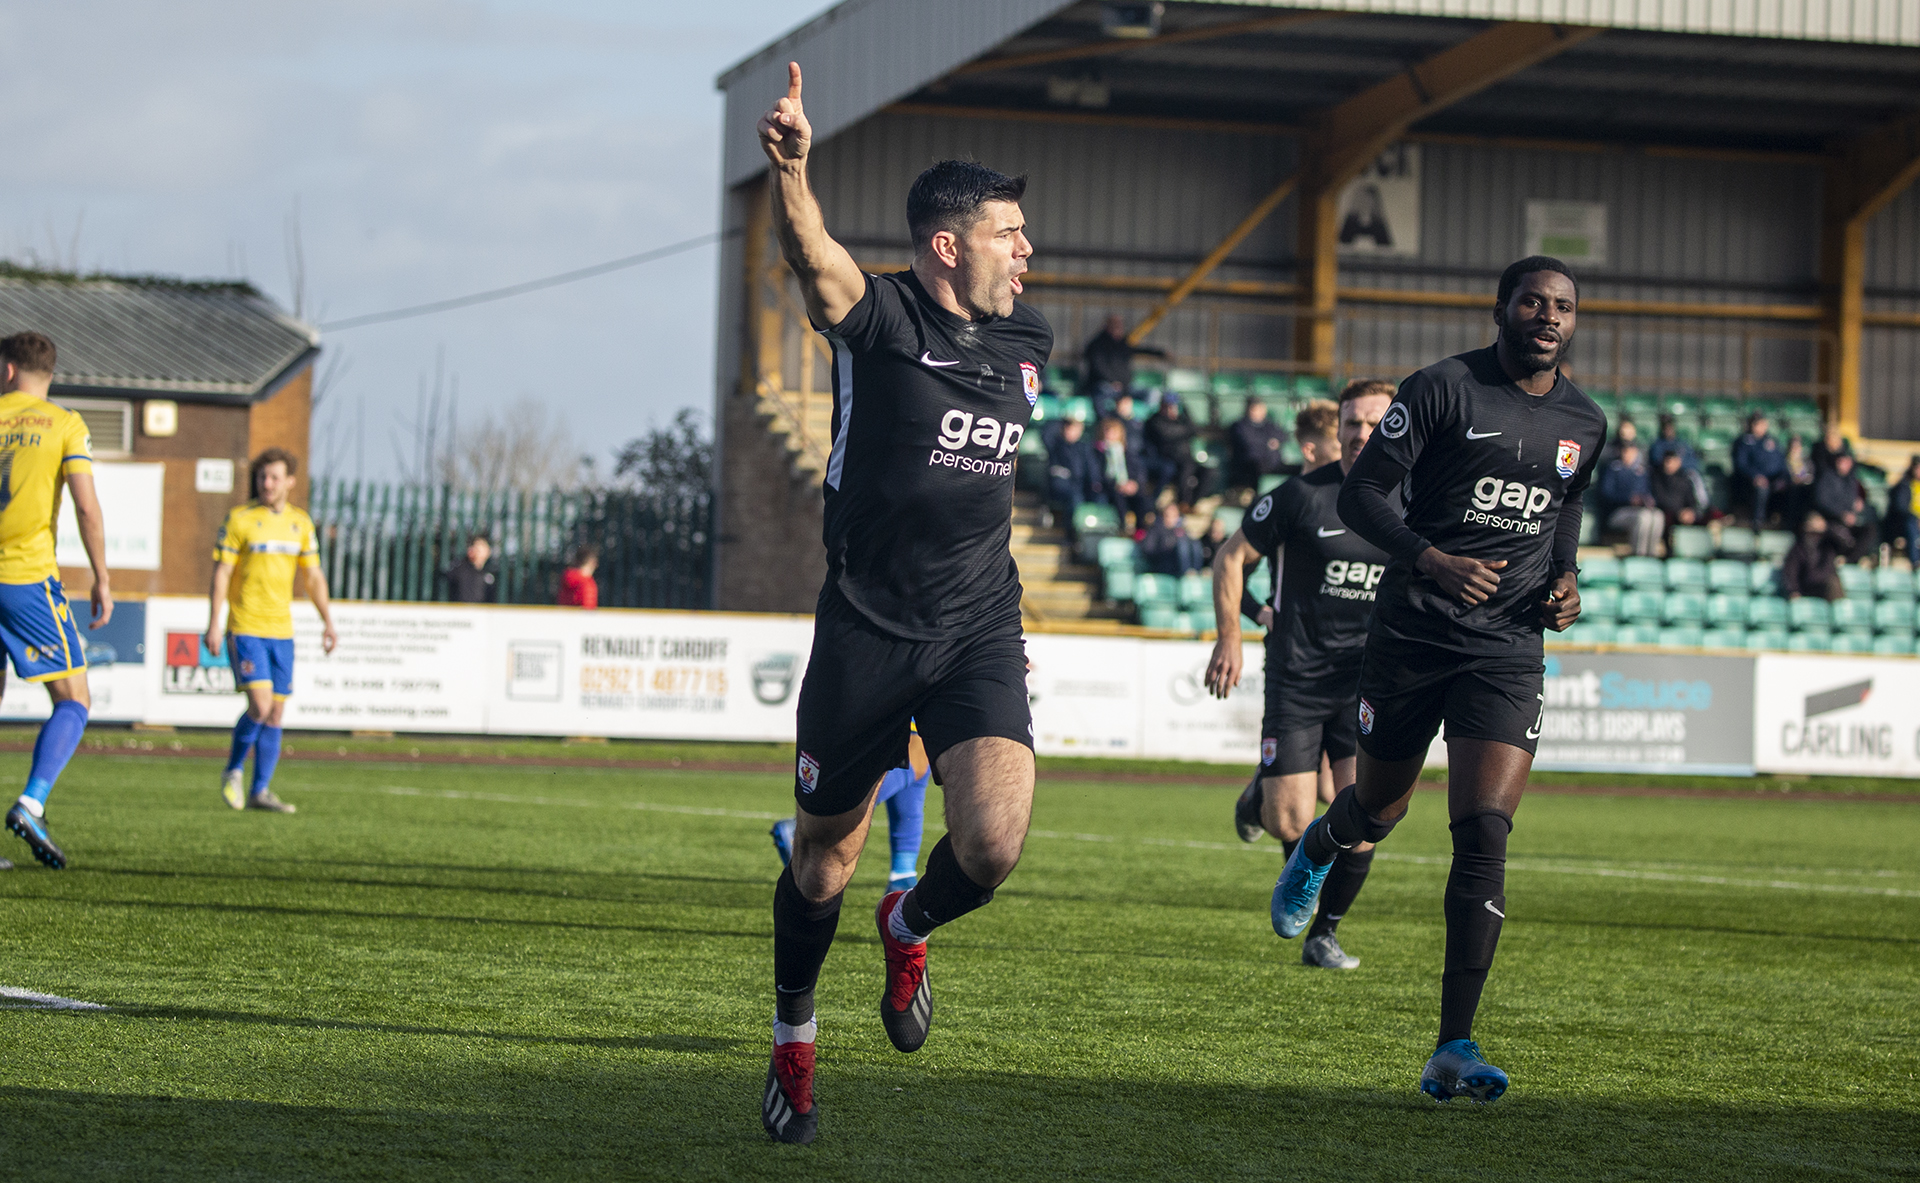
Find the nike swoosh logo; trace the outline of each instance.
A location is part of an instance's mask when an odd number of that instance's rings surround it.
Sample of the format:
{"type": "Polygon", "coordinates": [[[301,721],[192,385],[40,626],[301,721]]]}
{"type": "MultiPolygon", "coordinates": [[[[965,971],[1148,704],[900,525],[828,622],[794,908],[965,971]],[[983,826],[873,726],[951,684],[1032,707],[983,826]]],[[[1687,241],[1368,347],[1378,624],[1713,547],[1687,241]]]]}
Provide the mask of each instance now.
{"type": "Polygon", "coordinates": [[[1469,428],[1466,433],[1467,440],[1478,440],[1502,435],[1503,433],[1499,431],[1484,433],[1477,433],[1473,429],[1469,428]]]}
{"type": "Polygon", "coordinates": [[[1492,904],[1491,900],[1483,900],[1483,905],[1486,910],[1498,917],[1504,919],[1505,915],[1492,904]]]}
{"type": "Polygon", "coordinates": [[[1321,538],[1328,538],[1338,536],[1348,532],[1344,529],[1329,530],[1323,527],[1317,529],[1317,535],[1321,538]]]}
{"type": "Polygon", "coordinates": [[[952,366],[960,364],[958,360],[950,361],[943,361],[932,359],[929,352],[923,351],[921,359],[922,363],[932,367],[943,367],[952,366]]]}

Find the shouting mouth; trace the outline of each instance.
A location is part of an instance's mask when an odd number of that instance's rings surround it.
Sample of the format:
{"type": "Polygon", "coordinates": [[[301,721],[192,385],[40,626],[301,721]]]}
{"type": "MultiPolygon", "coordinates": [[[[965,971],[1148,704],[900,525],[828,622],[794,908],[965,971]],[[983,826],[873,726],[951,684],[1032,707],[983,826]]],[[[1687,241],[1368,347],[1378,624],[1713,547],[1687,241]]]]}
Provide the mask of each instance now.
{"type": "Polygon", "coordinates": [[[1010,278],[1010,284],[1012,292],[1017,296],[1023,293],[1024,287],[1019,277],[1026,272],[1026,268],[1022,267],[1020,271],[1013,274],[1010,278]]]}

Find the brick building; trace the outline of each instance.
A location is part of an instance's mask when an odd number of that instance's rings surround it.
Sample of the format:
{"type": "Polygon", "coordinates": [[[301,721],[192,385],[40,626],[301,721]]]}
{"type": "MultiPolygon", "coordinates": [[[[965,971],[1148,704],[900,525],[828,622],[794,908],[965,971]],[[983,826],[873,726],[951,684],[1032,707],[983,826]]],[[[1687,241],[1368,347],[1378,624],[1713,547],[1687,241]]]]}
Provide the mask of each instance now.
{"type": "MultiPolygon", "coordinates": [[[[109,536],[109,566],[117,595],[200,594],[206,589],[211,541],[228,510],[248,495],[248,458],[273,445],[286,449],[302,462],[296,502],[306,502],[313,364],[319,352],[319,332],[280,311],[249,285],[49,274],[9,268],[0,271],[0,336],[31,328],[52,338],[58,350],[52,400],[82,414],[90,428],[100,493],[109,536]]],[[[92,580],[70,540],[61,548],[62,578],[72,597],[83,600],[92,580]]]]}

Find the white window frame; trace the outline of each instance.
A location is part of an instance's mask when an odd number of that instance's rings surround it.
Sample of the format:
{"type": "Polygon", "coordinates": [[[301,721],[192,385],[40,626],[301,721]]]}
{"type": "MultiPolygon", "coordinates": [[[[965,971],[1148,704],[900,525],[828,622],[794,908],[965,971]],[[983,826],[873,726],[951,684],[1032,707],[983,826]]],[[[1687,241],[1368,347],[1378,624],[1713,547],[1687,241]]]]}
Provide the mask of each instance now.
{"type": "Polygon", "coordinates": [[[78,412],[118,411],[121,418],[123,448],[109,450],[95,446],[93,454],[96,459],[124,459],[133,455],[134,429],[133,417],[134,403],[130,400],[58,396],[51,400],[57,405],[78,412]]]}

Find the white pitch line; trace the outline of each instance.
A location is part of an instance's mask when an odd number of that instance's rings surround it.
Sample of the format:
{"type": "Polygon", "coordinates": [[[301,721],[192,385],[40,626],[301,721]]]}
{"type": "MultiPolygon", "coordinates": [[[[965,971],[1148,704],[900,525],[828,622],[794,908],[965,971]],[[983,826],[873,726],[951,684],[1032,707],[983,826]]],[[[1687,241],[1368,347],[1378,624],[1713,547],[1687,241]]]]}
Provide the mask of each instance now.
{"type": "MultiPolygon", "coordinates": [[[[1811,883],[1775,878],[1743,878],[1721,874],[1688,874],[1676,870],[1597,865],[1558,864],[1521,858],[1508,861],[1511,870],[1622,879],[1758,889],[1806,891],[1920,900],[1920,890],[1835,883],[1811,883]]],[[[773,820],[792,815],[769,812],[671,805],[640,801],[608,803],[585,800],[450,790],[428,790],[405,786],[385,786],[374,791],[393,795],[520,804],[622,809],[762,821],[773,820]]],[[[1153,838],[1127,840],[1114,835],[1030,829],[1029,837],[1103,843],[1130,842],[1135,845],[1261,854],[1282,854],[1279,844],[1248,844],[1153,838]]],[[[1407,855],[1380,851],[1377,858],[1423,865],[1448,865],[1450,857],[1407,855]]],[[[1800,873],[1842,873],[1813,868],[1795,868],[1800,873]]],[[[1886,878],[1900,873],[1888,871],[1858,872],[1886,878]]],[[[1666,869],[1686,864],[1655,864],[1666,869]]]]}
{"type": "Polygon", "coordinates": [[[0,1004],[0,1009],[94,1010],[103,1011],[109,1009],[103,1005],[10,987],[0,986],[0,998],[12,999],[23,1005],[0,1004]]]}

